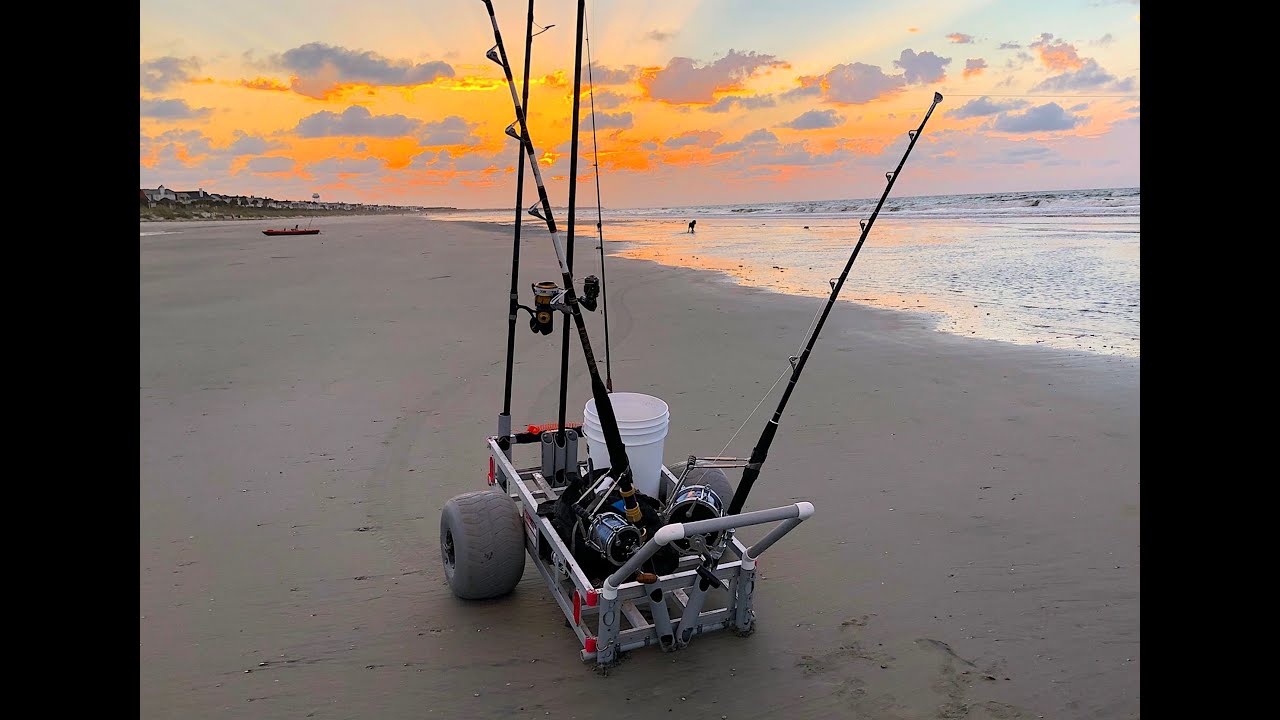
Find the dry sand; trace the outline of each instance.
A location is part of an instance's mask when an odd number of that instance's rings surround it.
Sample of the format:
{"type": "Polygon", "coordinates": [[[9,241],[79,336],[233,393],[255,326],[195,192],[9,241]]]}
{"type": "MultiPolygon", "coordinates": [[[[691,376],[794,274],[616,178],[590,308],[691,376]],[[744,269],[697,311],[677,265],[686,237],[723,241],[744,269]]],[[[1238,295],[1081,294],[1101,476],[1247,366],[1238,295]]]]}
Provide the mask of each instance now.
{"type": "MultiPolygon", "coordinates": [[[[140,712],[142,718],[655,718],[672,713],[701,718],[1131,718],[1139,716],[1139,361],[956,338],[933,332],[906,314],[838,304],[795,395],[748,510],[808,499],[817,515],[764,555],[756,602],[759,630],[747,640],[720,633],[697,639],[684,653],[638,650],[609,678],[594,675],[531,564],[512,596],[478,604],[456,600],[443,579],[437,539],[439,511],[449,497],[484,486],[485,444],[501,406],[510,240],[507,229],[402,217],[321,218],[319,237],[268,238],[246,222],[143,224],[140,245],[140,712]]],[[[739,288],[712,274],[617,259],[608,266],[615,389],[656,394],[672,407],[666,460],[717,453],[785,366],[822,301],[739,288]]],[[[521,319],[514,404],[516,425],[555,420],[560,339],[529,334],[521,319]]],[[[546,233],[529,230],[521,283],[558,278],[546,233]]],[[[576,339],[571,354],[570,418],[578,421],[589,392],[576,339]]],[[[747,455],[776,400],[771,397],[728,452],[747,455]]],[[[579,278],[597,268],[593,237],[578,242],[579,278]]],[[[587,316],[602,358],[601,319],[587,316]]]]}

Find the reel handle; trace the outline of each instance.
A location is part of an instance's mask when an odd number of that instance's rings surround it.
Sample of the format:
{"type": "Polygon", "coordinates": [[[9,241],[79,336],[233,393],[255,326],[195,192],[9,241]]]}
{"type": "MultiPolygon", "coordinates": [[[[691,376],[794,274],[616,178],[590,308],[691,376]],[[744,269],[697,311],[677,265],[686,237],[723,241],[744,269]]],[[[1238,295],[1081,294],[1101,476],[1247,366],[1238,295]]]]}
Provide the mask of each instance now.
{"type": "Polygon", "coordinates": [[[724,587],[723,582],[704,564],[699,565],[696,569],[697,574],[710,586],[718,589],[724,587]]]}

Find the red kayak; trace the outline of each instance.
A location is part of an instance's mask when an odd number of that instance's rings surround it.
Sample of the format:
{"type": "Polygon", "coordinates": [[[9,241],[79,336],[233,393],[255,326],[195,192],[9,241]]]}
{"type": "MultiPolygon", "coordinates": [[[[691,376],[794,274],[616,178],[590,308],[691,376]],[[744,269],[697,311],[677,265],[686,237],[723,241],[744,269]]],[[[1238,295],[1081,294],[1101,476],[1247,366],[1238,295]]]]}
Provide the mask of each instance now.
{"type": "Polygon", "coordinates": [[[262,231],[264,235],[272,236],[303,235],[315,235],[320,233],[320,229],[298,229],[268,229],[262,231]]]}

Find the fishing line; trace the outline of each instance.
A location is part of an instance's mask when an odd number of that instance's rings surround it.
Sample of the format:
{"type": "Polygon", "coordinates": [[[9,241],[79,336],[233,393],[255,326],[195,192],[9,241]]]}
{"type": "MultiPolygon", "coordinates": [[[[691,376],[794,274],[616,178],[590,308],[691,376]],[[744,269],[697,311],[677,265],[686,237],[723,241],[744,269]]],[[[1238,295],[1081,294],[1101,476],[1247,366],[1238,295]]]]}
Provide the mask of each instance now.
{"type": "Polygon", "coordinates": [[[810,332],[813,328],[822,312],[822,306],[819,306],[809,326],[802,337],[800,346],[797,349],[797,355],[803,351],[805,338],[806,340],[810,332]]]}
{"type": "Polygon", "coordinates": [[[997,97],[1020,98],[1125,98],[1129,99],[1140,98],[1140,95],[1077,95],[1055,94],[1041,94],[1037,95],[1025,94],[995,94],[991,93],[971,94],[948,93],[952,97],[997,97]]]}
{"type": "MultiPolygon", "coordinates": [[[[746,419],[734,433],[719,453],[722,457],[733,441],[754,415],[759,408],[776,387],[781,380],[791,368],[789,364],[782,372],[774,383],[764,395],[746,419]]],[[[797,357],[803,350],[804,346],[804,342],[808,337],[810,332],[818,321],[823,309],[821,305],[816,312],[810,324],[802,336],[800,345],[797,349],[797,357]]]]}
{"type": "Polygon", "coordinates": [[[781,380],[791,368],[789,366],[783,370],[770,388],[766,392],[749,415],[731,437],[719,453],[720,456],[724,456],[724,453],[741,431],[750,421],[756,412],[776,387],[781,380]]]}
{"type": "Polygon", "coordinates": [[[605,261],[604,240],[602,226],[602,210],[596,126],[596,117],[594,109],[594,91],[589,33],[589,27],[585,31],[585,46],[586,46],[593,147],[593,166],[595,170],[595,181],[597,196],[597,219],[596,228],[598,232],[600,256],[601,291],[602,295],[606,362],[606,388],[611,393],[613,389],[611,371],[611,359],[607,302],[608,285],[605,270],[605,261]]]}

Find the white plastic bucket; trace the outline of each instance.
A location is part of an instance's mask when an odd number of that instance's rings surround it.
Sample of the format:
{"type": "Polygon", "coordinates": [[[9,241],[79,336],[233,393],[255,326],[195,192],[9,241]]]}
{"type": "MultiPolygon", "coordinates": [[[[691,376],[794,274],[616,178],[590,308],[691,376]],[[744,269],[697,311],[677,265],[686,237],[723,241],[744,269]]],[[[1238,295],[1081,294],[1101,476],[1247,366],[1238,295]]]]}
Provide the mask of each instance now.
{"type": "MultiPolygon", "coordinates": [[[[634,485],[642,493],[657,498],[659,489],[665,440],[669,427],[669,410],[667,404],[659,398],[639,393],[616,392],[609,395],[618,423],[620,434],[631,465],[634,485]]],[[[595,468],[612,467],[599,417],[596,412],[594,397],[585,405],[583,430],[587,441],[588,453],[595,468]]]]}

